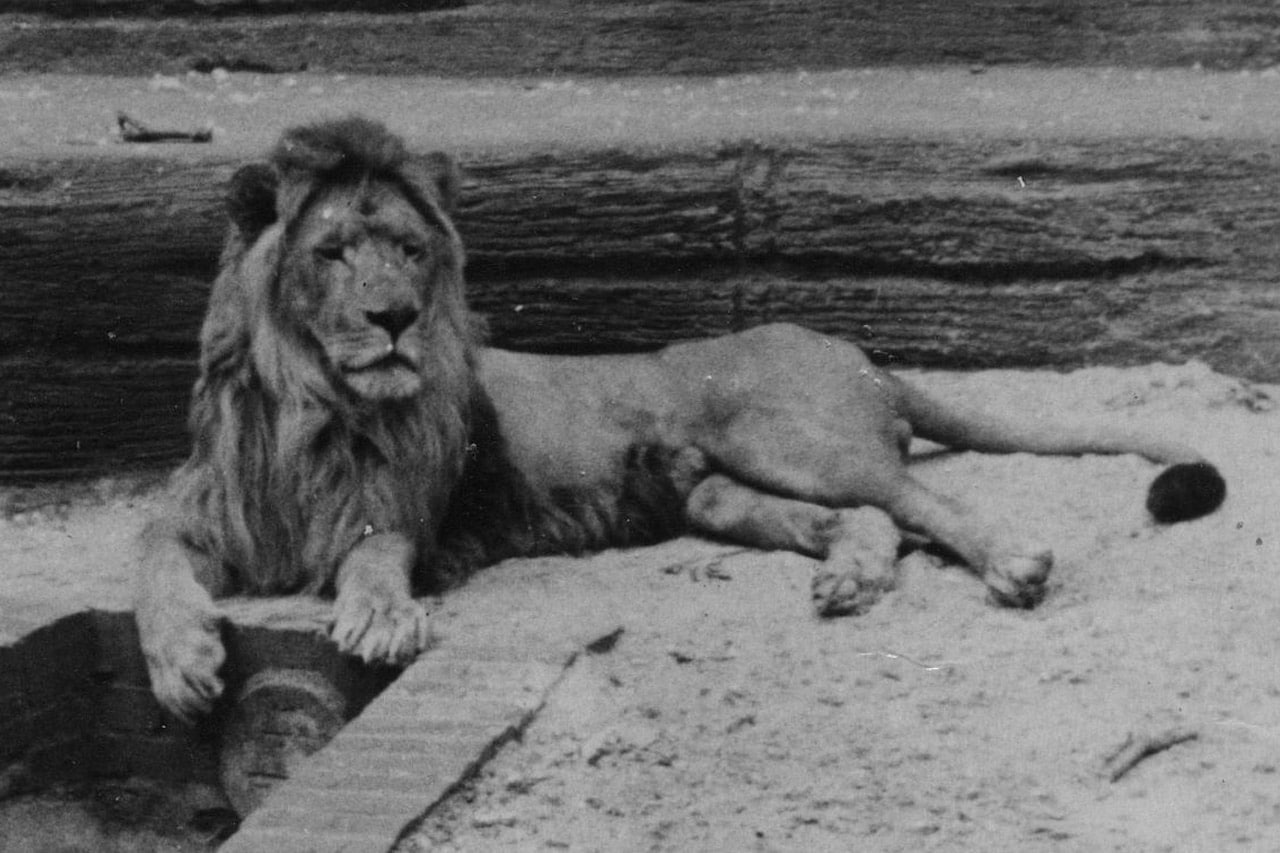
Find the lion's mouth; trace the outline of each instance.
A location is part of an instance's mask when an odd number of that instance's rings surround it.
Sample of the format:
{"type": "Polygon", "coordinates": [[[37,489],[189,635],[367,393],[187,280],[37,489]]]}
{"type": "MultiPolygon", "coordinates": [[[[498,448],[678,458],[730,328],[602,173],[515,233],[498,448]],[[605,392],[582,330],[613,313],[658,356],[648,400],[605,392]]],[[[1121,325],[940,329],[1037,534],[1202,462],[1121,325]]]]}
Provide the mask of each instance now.
{"type": "Polygon", "coordinates": [[[416,366],[408,357],[396,350],[378,354],[350,362],[344,366],[344,372],[351,374],[367,372],[392,371],[399,369],[416,371],[416,366]]]}
{"type": "Polygon", "coordinates": [[[421,379],[417,365],[410,357],[396,350],[375,353],[363,358],[348,360],[341,369],[346,384],[363,397],[375,399],[405,397],[417,392],[421,385],[421,379]]]}

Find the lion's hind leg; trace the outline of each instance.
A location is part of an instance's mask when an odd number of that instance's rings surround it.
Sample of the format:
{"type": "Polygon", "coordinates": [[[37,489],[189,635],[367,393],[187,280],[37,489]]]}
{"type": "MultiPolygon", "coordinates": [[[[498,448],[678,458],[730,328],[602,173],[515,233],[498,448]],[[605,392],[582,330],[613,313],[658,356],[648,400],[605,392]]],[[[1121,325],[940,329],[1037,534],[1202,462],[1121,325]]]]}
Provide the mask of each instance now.
{"type": "Polygon", "coordinates": [[[686,517],[693,528],[705,533],[762,549],[791,550],[822,560],[811,583],[816,612],[823,617],[863,613],[897,584],[897,556],[902,536],[888,514],[871,506],[839,510],[763,492],[716,473],[700,482],[686,500],[686,517]]]}
{"type": "Polygon", "coordinates": [[[226,657],[221,638],[222,617],[212,597],[223,592],[228,580],[222,568],[184,544],[169,524],[158,523],[150,525],[142,536],[143,551],[135,609],[140,645],[148,667],[153,693],[161,705],[179,719],[189,723],[198,715],[208,713],[224,689],[219,671],[226,657]]]}
{"type": "Polygon", "coordinates": [[[1053,560],[1052,550],[1040,545],[1017,541],[977,516],[959,502],[934,492],[903,471],[892,489],[887,489],[886,507],[894,518],[908,529],[926,534],[933,540],[954,551],[982,578],[995,602],[1006,606],[1032,607],[1043,599],[1053,560]]]}
{"type": "Polygon", "coordinates": [[[428,646],[431,640],[425,609],[411,597],[410,574],[415,555],[414,547],[404,536],[389,533],[370,535],[359,542],[345,558],[338,572],[333,617],[329,633],[341,652],[357,656],[367,663],[397,665],[407,664],[428,646]]]}

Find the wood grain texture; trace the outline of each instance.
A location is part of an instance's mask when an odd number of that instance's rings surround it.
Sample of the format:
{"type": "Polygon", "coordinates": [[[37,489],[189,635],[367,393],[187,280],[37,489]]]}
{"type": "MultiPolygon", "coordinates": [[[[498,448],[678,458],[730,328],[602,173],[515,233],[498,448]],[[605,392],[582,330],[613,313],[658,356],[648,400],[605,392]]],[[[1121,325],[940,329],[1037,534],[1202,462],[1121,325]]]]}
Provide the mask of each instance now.
{"type": "MultiPolygon", "coordinates": [[[[199,16],[243,14],[265,15],[310,13],[348,9],[352,7],[350,0],[0,0],[0,13],[31,13],[71,19],[97,18],[107,16],[199,16]]],[[[360,7],[363,12],[411,12],[461,7],[464,0],[362,0],[360,7]]]]}
{"type": "MultiPolygon", "coordinates": [[[[1280,380],[1280,296],[1273,284],[1280,261],[1280,148],[1266,140],[1104,138],[1058,142],[987,139],[866,139],[768,144],[745,142],[644,153],[612,150],[477,156],[465,162],[470,177],[457,221],[469,247],[472,302],[490,317],[495,344],[561,353],[636,350],[781,319],[798,322],[859,342],[885,363],[944,366],[1062,366],[1202,358],[1220,370],[1262,380],[1280,380]]],[[[26,479],[81,474],[178,458],[197,333],[221,238],[221,187],[239,161],[165,159],[159,156],[0,163],[0,477],[26,479]]]]}
{"type": "MultiPolygon", "coordinates": [[[[1058,282],[1096,277],[1118,312],[1139,308],[1124,296],[1129,280],[1230,281],[1233,299],[1251,291],[1266,305],[1278,248],[1272,238],[1280,213],[1280,149],[1266,141],[1106,139],[1063,143],[961,140],[864,139],[770,146],[744,142],[700,150],[639,154],[605,151],[473,159],[465,163],[469,177],[457,219],[469,250],[469,277],[480,306],[514,306],[516,290],[529,295],[519,301],[579,312],[592,289],[611,295],[657,281],[684,282],[721,316],[704,322],[670,323],[668,338],[743,325],[744,292],[719,293],[715,280],[759,270],[791,282],[903,277],[963,285],[973,292],[1012,282],[1052,293],[1058,282]]],[[[166,353],[191,347],[222,236],[221,188],[239,161],[180,163],[152,157],[23,163],[0,171],[0,354],[166,353]]],[[[501,336],[539,347],[533,308],[500,323],[501,336]]],[[[750,297],[755,305],[776,301],[802,311],[780,283],[750,297]]]]}
{"type": "Polygon", "coordinates": [[[184,427],[186,403],[195,374],[194,362],[170,359],[102,362],[46,359],[0,359],[0,481],[19,482],[103,475],[139,468],[171,464],[186,452],[184,427]]]}
{"type": "MultiPolygon", "coordinates": [[[[695,3],[666,0],[650,3],[509,0],[471,3],[465,8],[415,14],[294,16],[286,15],[76,21],[18,18],[18,26],[0,26],[0,72],[41,71],[134,75],[225,67],[232,70],[283,71],[313,70],[458,76],[712,74],[940,63],[1189,66],[1197,62],[1207,68],[1266,68],[1280,60],[1280,9],[1267,0],[1209,3],[1202,0],[1151,0],[1141,3],[1116,3],[1109,0],[985,0],[981,3],[915,0],[888,3],[863,0],[723,0],[695,3]]],[[[65,13],[219,10],[244,11],[249,5],[268,13],[337,5],[314,0],[254,4],[217,0],[165,3],[158,0],[62,0],[53,7],[65,13]]],[[[47,10],[45,0],[0,0],[0,12],[47,10]]]]}

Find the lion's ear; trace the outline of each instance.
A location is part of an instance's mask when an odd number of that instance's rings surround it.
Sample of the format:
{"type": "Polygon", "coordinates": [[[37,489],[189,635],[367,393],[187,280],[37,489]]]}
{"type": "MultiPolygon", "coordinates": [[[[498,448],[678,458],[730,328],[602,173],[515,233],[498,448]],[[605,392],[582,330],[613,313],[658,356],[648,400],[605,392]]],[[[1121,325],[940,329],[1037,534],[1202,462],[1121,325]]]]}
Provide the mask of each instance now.
{"type": "Polygon", "coordinates": [[[461,171],[450,156],[442,152],[432,152],[415,160],[416,170],[421,174],[414,176],[434,192],[438,202],[445,213],[450,215],[454,212],[462,181],[461,171]]]}
{"type": "Polygon", "coordinates": [[[242,167],[233,174],[227,192],[226,201],[229,218],[246,243],[251,243],[277,219],[276,197],[279,184],[279,178],[275,169],[264,163],[254,163],[242,167]]]}

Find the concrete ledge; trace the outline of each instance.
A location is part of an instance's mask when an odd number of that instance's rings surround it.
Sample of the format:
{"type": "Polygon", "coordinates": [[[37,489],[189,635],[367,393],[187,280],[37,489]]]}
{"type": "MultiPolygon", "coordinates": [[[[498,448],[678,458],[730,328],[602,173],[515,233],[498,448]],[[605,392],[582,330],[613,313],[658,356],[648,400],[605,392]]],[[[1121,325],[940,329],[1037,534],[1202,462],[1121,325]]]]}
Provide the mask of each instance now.
{"type": "Polygon", "coordinates": [[[599,576],[574,572],[565,559],[510,561],[483,572],[447,598],[432,615],[441,642],[410,667],[254,812],[222,850],[248,853],[266,849],[318,853],[345,851],[385,851],[420,818],[475,773],[502,744],[518,736],[537,714],[566,670],[579,655],[606,646],[622,629],[622,617],[599,591],[603,586],[599,576]]]}
{"type": "Polygon", "coordinates": [[[130,779],[224,787],[236,806],[267,796],[223,850],[388,850],[400,834],[528,725],[573,659],[620,632],[619,614],[590,595],[594,581],[574,575],[563,560],[526,561],[497,567],[442,602],[431,602],[438,644],[404,672],[367,667],[338,653],[324,635],[331,602],[310,598],[225,600],[226,692],[218,710],[193,728],[178,725],[161,711],[151,694],[132,615],[127,609],[132,567],[127,544],[147,511],[109,505],[79,509],[63,535],[0,520],[6,538],[0,552],[10,584],[0,622],[0,797],[62,783],[130,779]],[[297,672],[337,698],[339,716],[328,729],[305,703],[249,709],[243,688],[258,674],[297,672]]]}
{"type": "MultiPolygon", "coordinates": [[[[396,682],[249,816],[239,831],[221,850],[254,853],[263,849],[310,851],[387,850],[413,821],[474,772],[503,743],[517,736],[536,714],[575,655],[567,652],[558,662],[519,665],[519,678],[489,677],[457,664],[466,662],[466,651],[441,649],[410,667],[396,682]]],[[[522,662],[528,649],[508,649],[508,661],[522,662]]]]}

